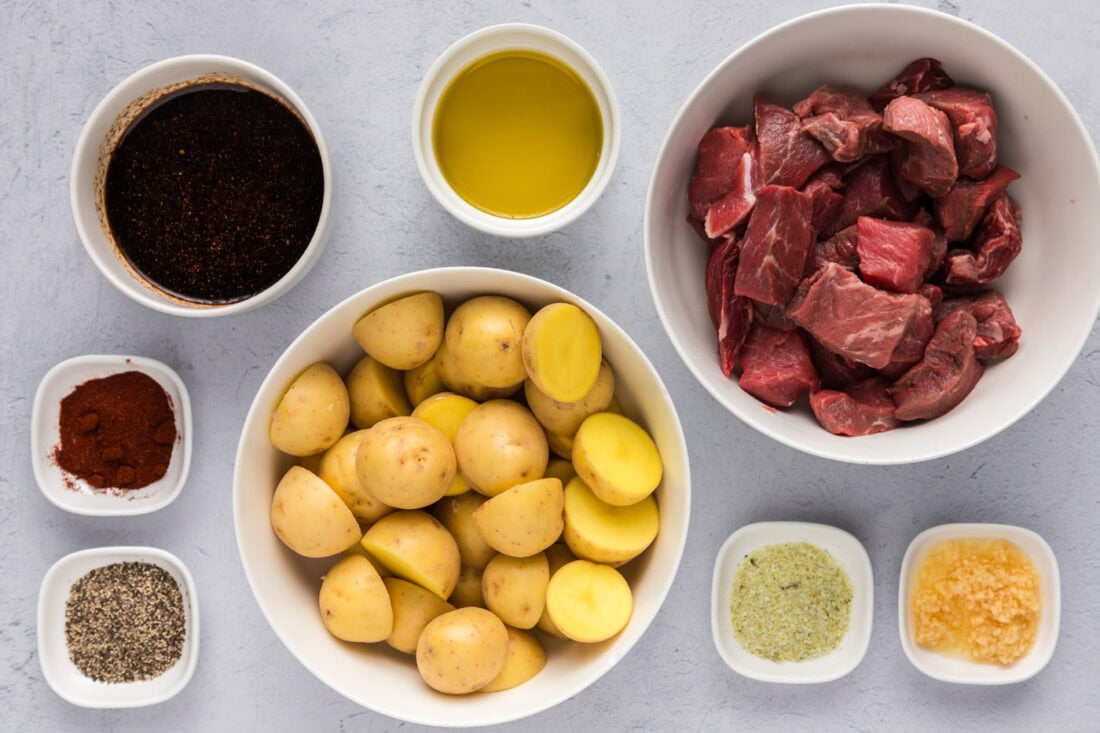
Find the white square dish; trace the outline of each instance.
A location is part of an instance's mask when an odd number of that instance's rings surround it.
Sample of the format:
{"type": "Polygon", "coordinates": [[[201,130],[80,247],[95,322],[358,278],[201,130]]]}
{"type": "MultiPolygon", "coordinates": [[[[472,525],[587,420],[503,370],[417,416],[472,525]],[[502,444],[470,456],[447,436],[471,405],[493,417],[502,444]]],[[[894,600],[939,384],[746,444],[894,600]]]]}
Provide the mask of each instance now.
{"type": "Polygon", "coordinates": [[[935,526],[917,535],[910,544],[902,562],[899,585],[899,630],[902,647],[910,661],[923,673],[941,681],[964,684],[994,685],[1021,682],[1033,676],[1043,669],[1052,657],[1059,633],[1060,617],[1060,577],[1057,561],[1049,544],[1039,534],[1024,528],[1010,525],[973,523],[958,523],[935,526]],[[1005,539],[1018,546],[1030,559],[1040,578],[1040,590],[1042,606],[1036,639],[1028,653],[1010,666],[975,662],[919,647],[914,640],[911,616],[909,612],[916,573],[922,559],[934,547],[947,539],[1005,539]]]}
{"type": "Polygon", "coordinates": [[[162,702],[174,696],[187,685],[196,667],[199,648],[199,618],[198,601],[193,580],[185,565],[171,553],[151,547],[102,547],[79,551],[61,558],[45,573],[40,590],[37,614],[37,640],[39,661],[46,681],[60,697],[75,705],[92,708],[120,708],[144,706],[162,702]],[[84,675],[69,658],[66,637],[66,607],[73,584],[93,569],[121,562],[143,562],[156,565],[168,572],[179,586],[182,596],[185,618],[185,637],[181,656],[172,667],[153,679],[121,683],[109,683],[96,681],[84,675]]]}
{"type": "Polygon", "coordinates": [[[832,526],[801,522],[761,522],[744,526],[729,537],[718,552],[713,576],[711,617],[714,643],[722,659],[736,672],[744,676],[762,681],[784,683],[820,683],[839,679],[853,670],[863,658],[869,645],[873,618],[873,573],[869,558],[862,544],[851,534],[832,526]],[[765,546],[803,541],[827,550],[848,576],[853,592],[848,630],[836,649],[821,657],[801,662],[776,662],[756,656],[743,648],[735,636],[730,616],[731,594],[737,569],[745,556],[765,546]]]}
{"type": "Polygon", "coordinates": [[[56,506],[77,514],[102,516],[135,515],[154,511],[170,504],[181,492],[188,476],[192,445],[192,426],[190,401],[186,387],[176,372],[161,362],[143,357],[116,355],[87,355],[66,360],[53,367],[43,378],[35,395],[31,431],[31,449],[34,474],[41,492],[56,506]],[[139,371],[156,380],[169,396],[175,416],[177,436],[166,475],[145,487],[126,490],[93,488],[79,478],[68,474],[59,467],[52,454],[60,442],[59,415],[61,401],[77,386],[87,381],[127,371],[139,371]]]}

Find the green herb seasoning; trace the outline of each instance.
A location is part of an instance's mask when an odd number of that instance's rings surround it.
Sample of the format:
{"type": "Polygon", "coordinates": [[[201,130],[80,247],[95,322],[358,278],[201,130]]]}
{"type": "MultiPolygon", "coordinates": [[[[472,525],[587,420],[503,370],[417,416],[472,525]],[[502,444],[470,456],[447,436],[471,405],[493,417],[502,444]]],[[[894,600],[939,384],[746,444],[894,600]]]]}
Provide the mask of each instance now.
{"type": "Polygon", "coordinates": [[[84,676],[100,682],[118,683],[155,678],[171,668],[181,657],[186,634],[185,615],[181,591],[173,576],[157,565],[143,562],[123,562],[96,568],[79,579],[72,587],[66,607],[65,635],[70,658],[84,676]]]}
{"type": "Polygon", "coordinates": [[[754,655],[774,661],[802,661],[822,656],[837,648],[848,629],[853,589],[849,579],[827,550],[808,543],[787,543],[765,547],[746,556],[737,569],[731,599],[731,618],[735,635],[742,647],[754,655]]]}

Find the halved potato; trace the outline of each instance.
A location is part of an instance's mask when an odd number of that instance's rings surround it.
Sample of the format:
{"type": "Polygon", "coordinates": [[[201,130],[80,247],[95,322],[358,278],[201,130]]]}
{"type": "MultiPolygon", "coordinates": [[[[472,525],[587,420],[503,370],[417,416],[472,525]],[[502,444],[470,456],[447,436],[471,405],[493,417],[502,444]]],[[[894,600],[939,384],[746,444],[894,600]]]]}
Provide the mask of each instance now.
{"type": "Polygon", "coordinates": [[[393,508],[383,503],[365,488],[359,478],[356,466],[356,459],[359,445],[367,431],[360,430],[345,435],[325,452],[320,458],[317,474],[323,480],[335,491],[360,521],[370,523],[391,512],[393,508]]]}
{"type": "Polygon", "coordinates": [[[602,348],[598,329],[591,317],[581,309],[571,303],[553,303],[542,308],[531,318],[523,334],[522,347],[523,362],[528,376],[539,390],[553,400],[570,403],[582,400],[595,384],[601,364],[602,348]]]}
{"type": "Polygon", "coordinates": [[[613,506],[599,499],[580,477],[574,477],[565,488],[564,512],[565,520],[564,539],[576,557],[617,567],[639,555],[652,543],[658,533],[659,515],[657,503],[651,495],[630,506],[613,506]]]}
{"type": "Polygon", "coordinates": [[[547,610],[555,626],[567,637],[576,641],[591,643],[603,641],[620,632],[629,622],[633,608],[632,592],[628,583],[617,570],[607,565],[598,564],[585,560],[576,560],[562,567],[552,576],[547,589],[547,610]]]}
{"type": "Polygon", "coordinates": [[[353,336],[363,349],[374,358],[392,369],[403,370],[412,369],[425,363],[434,353],[442,340],[444,321],[443,303],[440,294],[432,292],[424,292],[408,296],[379,307],[360,318],[353,328],[353,336]]]}
{"type": "Polygon", "coordinates": [[[438,349],[435,354],[425,363],[415,368],[404,372],[403,379],[406,394],[413,408],[429,397],[446,390],[441,374],[441,353],[438,349]]]}
{"type": "Polygon", "coordinates": [[[531,379],[525,380],[525,396],[528,405],[534,415],[547,431],[564,436],[573,436],[584,420],[590,415],[607,409],[614,397],[614,372],[604,360],[600,366],[596,380],[592,387],[579,401],[565,402],[555,400],[540,390],[531,379]]]}
{"type": "Polygon", "coordinates": [[[270,518],[272,527],[276,534],[290,549],[306,557],[326,557],[340,553],[355,543],[361,535],[359,525],[351,511],[335,492],[321,478],[299,466],[292,466],[276,486],[272,500],[270,518]]]}
{"type": "Polygon", "coordinates": [[[280,451],[295,456],[308,456],[322,452],[335,443],[345,432],[350,410],[349,393],[337,373],[328,363],[318,362],[308,367],[292,381],[271,415],[268,433],[271,444],[280,451]]]}
{"type": "MultiPolygon", "coordinates": [[[[546,549],[544,553],[547,557],[549,574],[551,578],[560,568],[577,559],[566,544],[558,542],[546,549]]],[[[537,624],[537,628],[559,639],[568,639],[554,624],[547,611],[545,606],[537,624]]]]}
{"type": "Polygon", "coordinates": [[[481,494],[473,491],[453,497],[447,497],[437,502],[431,512],[451,534],[459,548],[462,564],[480,569],[484,567],[497,552],[485,542],[472,519],[472,513],[488,499],[481,494]]]}
{"type": "Polygon", "coordinates": [[[572,461],[572,455],[574,440],[573,436],[565,436],[547,431],[545,434],[549,450],[555,455],[561,458],[572,461]]]}
{"type": "Polygon", "coordinates": [[[607,412],[590,415],[582,424],[574,438],[572,460],[576,472],[600,499],[612,505],[624,506],[636,503],[652,493],[660,482],[663,472],[662,461],[655,443],[646,431],[626,417],[607,412]]]}
{"type": "Polygon", "coordinates": [[[407,654],[415,654],[417,642],[424,628],[432,619],[455,609],[452,605],[434,594],[415,584],[396,577],[387,577],[382,579],[389,593],[393,614],[393,629],[386,641],[393,648],[407,654]]]}
{"type": "Polygon", "coordinates": [[[558,540],[564,527],[563,512],[564,500],[561,482],[555,478],[545,478],[516,486],[488,500],[472,513],[472,521],[484,541],[499,552],[514,557],[529,557],[542,551],[558,540]]]}
{"type": "Polygon", "coordinates": [[[522,629],[530,629],[536,625],[545,607],[546,590],[550,575],[546,555],[540,552],[530,557],[516,558],[501,554],[494,557],[486,567],[482,576],[482,595],[485,607],[494,613],[507,625],[522,629]]]}
{"type": "Polygon", "coordinates": [[[322,620],[327,630],[339,639],[354,642],[375,642],[384,640],[391,635],[393,628],[393,613],[389,594],[381,578],[371,563],[362,555],[350,555],[338,561],[324,576],[319,594],[319,606],[322,620]]]}
{"type": "Polygon", "coordinates": [[[415,583],[444,599],[450,596],[458,579],[460,564],[458,548],[450,534],[439,522],[423,511],[398,511],[384,517],[369,528],[362,538],[362,545],[368,552],[395,575],[415,583]]]}
{"type": "Polygon", "coordinates": [[[397,416],[408,416],[413,409],[405,393],[402,374],[367,355],[360,360],[348,375],[346,380],[348,393],[350,398],[350,415],[352,423],[358,428],[366,429],[383,420],[397,416]]]}
{"type": "Polygon", "coordinates": [[[494,692],[513,688],[531,679],[543,669],[546,663],[546,653],[539,641],[531,633],[507,626],[508,639],[507,652],[504,667],[498,676],[487,685],[479,689],[478,692],[494,692]]]}

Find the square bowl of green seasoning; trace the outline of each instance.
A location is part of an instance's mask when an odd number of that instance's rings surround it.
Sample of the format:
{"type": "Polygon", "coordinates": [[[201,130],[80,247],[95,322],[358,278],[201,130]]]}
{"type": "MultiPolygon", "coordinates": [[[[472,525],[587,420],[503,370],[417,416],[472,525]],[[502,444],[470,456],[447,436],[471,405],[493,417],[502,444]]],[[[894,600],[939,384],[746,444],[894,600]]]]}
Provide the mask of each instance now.
{"type": "Polygon", "coordinates": [[[870,640],[873,612],[873,574],[869,558],[861,542],[849,533],[829,525],[801,522],[760,522],[741,527],[725,541],[718,553],[713,576],[711,617],[713,639],[721,658],[736,672],[748,678],[777,683],[822,683],[839,679],[856,668],[866,653],[870,640]]]}
{"type": "Polygon", "coordinates": [[[58,695],[74,705],[91,708],[124,708],[151,705],[170,699],[187,685],[196,667],[199,648],[199,608],[193,579],[183,562],[167,551],[149,547],[103,547],[82,550],[61,558],[46,572],[40,589],[37,616],[38,655],[44,678],[58,695]]]}

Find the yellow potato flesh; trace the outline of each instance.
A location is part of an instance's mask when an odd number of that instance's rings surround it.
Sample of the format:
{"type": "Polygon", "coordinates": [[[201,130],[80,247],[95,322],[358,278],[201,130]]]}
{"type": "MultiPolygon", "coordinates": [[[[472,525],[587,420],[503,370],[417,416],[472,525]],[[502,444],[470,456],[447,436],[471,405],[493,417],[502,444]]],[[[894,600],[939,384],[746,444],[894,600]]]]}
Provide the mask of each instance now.
{"type": "Polygon", "coordinates": [[[628,583],[619,572],[612,567],[583,560],[576,560],[560,568],[552,577],[547,589],[547,610],[555,626],[567,637],[579,642],[594,643],[606,640],[621,631],[629,622],[633,608],[632,593],[628,583]]]}
{"type": "Polygon", "coordinates": [[[382,579],[390,596],[393,615],[393,629],[386,641],[393,648],[407,654],[414,654],[418,640],[424,628],[432,619],[455,609],[451,604],[417,585],[399,578],[387,577],[382,579]]]}
{"type": "Polygon", "coordinates": [[[510,689],[530,680],[542,670],[546,663],[546,652],[535,636],[528,632],[509,627],[507,627],[508,636],[507,655],[501,673],[487,685],[479,689],[478,692],[492,692],[510,689]]]}
{"type": "Polygon", "coordinates": [[[367,431],[360,430],[348,434],[343,437],[320,457],[317,473],[344,502],[359,520],[370,523],[391,512],[393,508],[385,504],[367,490],[359,479],[356,466],[356,458],[359,444],[367,431]]]}
{"type": "Polygon", "coordinates": [[[350,415],[352,423],[357,427],[362,429],[369,428],[381,421],[396,416],[408,416],[413,409],[405,393],[402,373],[390,368],[368,355],[358,362],[349,374],[346,381],[351,404],[350,415]]]}
{"type": "Polygon", "coordinates": [[[550,546],[559,538],[564,527],[563,512],[564,497],[560,481],[555,478],[541,479],[516,486],[488,500],[472,513],[472,518],[474,525],[486,543],[501,553],[514,557],[529,557],[538,553],[550,546]]]}
{"type": "Polygon", "coordinates": [[[345,557],[336,563],[324,577],[319,594],[319,606],[322,620],[327,630],[339,639],[354,642],[374,642],[386,640],[393,631],[393,613],[389,594],[381,578],[371,563],[364,556],[354,555],[345,557]]]}
{"type": "Polygon", "coordinates": [[[379,422],[365,432],[357,450],[356,467],[358,477],[365,490],[388,506],[404,509],[416,509],[428,506],[444,496],[456,473],[457,465],[451,443],[441,431],[426,422],[414,417],[395,417],[379,422]]]}
{"type": "MultiPolygon", "coordinates": [[[[440,393],[427,398],[413,410],[412,416],[421,419],[437,428],[446,436],[453,446],[459,427],[468,414],[478,406],[476,402],[466,397],[452,393],[440,393]]],[[[453,497],[471,490],[471,484],[458,471],[444,495],[453,497]]]]}
{"type": "Polygon", "coordinates": [[[433,515],[451,534],[459,548],[462,564],[481,569],[490,561],[497,551],[486,543],[473,523],[472,513],[487,500],[482,494],[470,492],[459,496],[443,498],[432,509],[433,515]]]}
{"type": "Polygon", "coordinates": [[[565,488],[564,514],[565,518],[564,540],[577,557],[614,566],[627,562],[643,552],[655,540],[659,527],[659,514],[657,505],[652,495],[646,497],[641,501],[628,506],[614,506],[600,500],[580,478],[576,476],[565,488]]]}
{"type": "Polygon", "coordinates": [[[425,682],[435,690],[450,694],[465,694],[482,688],[498,676],[504,666],[507,654],[508,635],[504,624],[493,614],[485,609],[470,607],[449,612],[437,617],[427,624],[418,641],[416,655],[418,669],[425,682]]]}
{"type": "Polygon", "coordinates": [[[271,525],[276,534],[290,549],[306,557],[326,557],[342,552],[355,543],[361,534],[358,523],[350,510],[333,490],[318,477],[300,466],[292,466],[280,481],[273,495],[270,516],[271,525]]]}
{"type": "Polygon", "coordinates": [[[549,566],[545,554],[541,553],[525,558],[515,558],[500,554],[493,558],[486,567],[482,576],[482,595],[485,607],[494,613],[507,625],[522,629],[530,629],[536,625],[545,607],[546,588],[549,581],[549,566]]]}
{"type": "Polygon", "coordinates": [[[591,415],[582,424],[573,441],[572,460],[576,472],[600,499],[612,505],[624,506],[636,503],[652,493],[660,482],[663,470],[661,459],[655,443],[645,430],[626,417],[607,412],[591,415]]]}
{"type": "Polygon", "coordinates": [[[271,444],[280,451],[295,456],[308,456],[322,452],[335,443],[345,432],[350,410],[349,393],[336,371],[327,363],[319,362],[308,367],[294,379],[272,413],[268,433],[271,444]]]}
{"type": "Polygon", "coordinates": [[[593,387],[600,369],[602,349],[598,328],[593,320],[577,306],[566,303],[553,303],[539,310],[528,324],[523,337],[523,360],[528,375],[540,391],[556,401],[569,403],[581,400],[593,387]]]}
{"type": "MultiPolygon", "coordinates": [[[[544,554],[547,556],[549,574],[551,577],[563,566],[577,559],[566,544],[556,543],[547,549],[544,554]]],[[[555,626],[545,607],[537,623],[537,628],[559,639],[568,639],[565,635],[555,626]]]]}
{"type": "Polygon", "coordinates": [[[437,349],[442,339],[444,318],[442,297],[431,291],[408,296],[382,306],[363,316],[353,327],[353,335],[362,348],[374,358],[391,368],[401,370],[412,369],[425,363],[437,349]]]}
{"type": "Polygon", "coordinates": [[[450,596],[456,584],[460,570],[460,559],[457,545],[448,531],[434,518],[422,511],[398,511],[384,517],[369,528],[362,538],[363,548],[395,575],[415,583],[443,599],[450,596]]]}
{"type": "Polygon", "coordinates": [[[406,394],[411,404],[415,407],[432,395],[445,391],[446,387],[443,382],[440,366],[440,354],[438,350],[435,355],[421,366],[404,372],[403,379],[406,394]]]}

